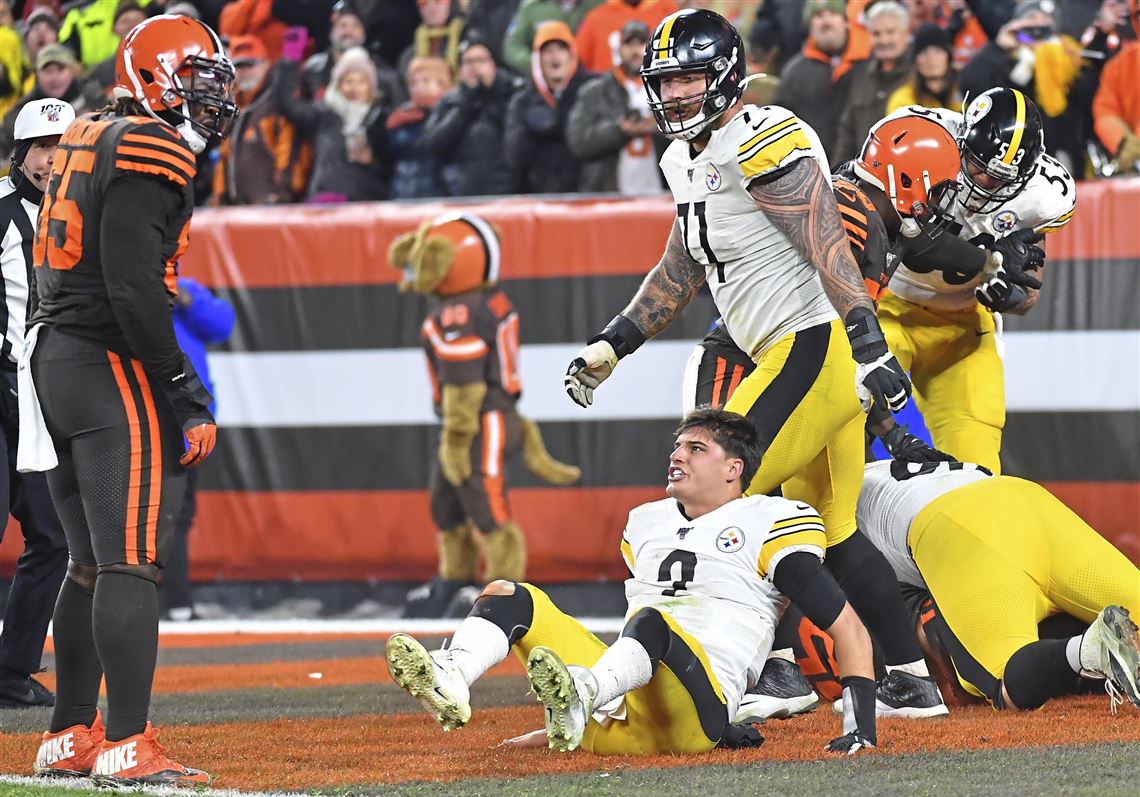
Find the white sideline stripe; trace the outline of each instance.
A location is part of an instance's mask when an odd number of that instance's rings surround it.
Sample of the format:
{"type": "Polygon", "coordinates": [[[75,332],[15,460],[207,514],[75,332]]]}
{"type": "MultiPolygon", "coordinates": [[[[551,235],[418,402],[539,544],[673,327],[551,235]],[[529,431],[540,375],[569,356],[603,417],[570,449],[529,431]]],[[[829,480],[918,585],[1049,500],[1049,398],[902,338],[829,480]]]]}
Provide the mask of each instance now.
{"type": "MultiPolygon", "coordinates": [[[[276,619],[272,620],[244,619],[202,620],[186,622],[160,622],[159,629],[160,634],[187,636],[218,634],[247,634],[252,636],[278,634],[383,634],[402,633],[432,635],[453,634],[462,620],[380,618],[335,620],[317,619],[276,619]]],[[[577,618],[592,633],[619,633],[625,621],[620,617],[577,618]]],[[[4,625],[0,621],[0,632],[4,625]]]]}
{"type": "MultiPolygon", "coordinates": [[[[124,793],[167,795],[171,797],[297,797],[305,792],[292,791],[288,792],[257,792],[228,789],[152,787],[144,789],[123,789],[124,793]]],[[[51,789],[65,789],[79,791],[87,791],[104,795],[117,792],[115,790],[100,789],[90,780],[85,778],[75,779],[54,778],[50,779],[8,775],[0,775],[0,785],[6,784],[51,789]]]]}
{"type": "MultiPolygon", "coordinates": [[[[211,353],[211,369],[219,398],[219,424],[246,427],[377,426],[435,424],[424,355],[419,349],[382,349],[356,351],[211,353]]],[[[1007,410],[1012,411],[1140,411],[1140,330],[1008,333],[1004,335],[1007,410]]],[[[567,365],[580,349],[580,344],[546,344],[521,346],[520,360],[524,391],[519,410],[537,421],[596,421],[638,419],[679,419],[681,412],[682,375],[695,341],[651,342],[625,361],[595,393],[595,403],[589,410],[578,407],[564,394],[563,379],[567,365]]]]}

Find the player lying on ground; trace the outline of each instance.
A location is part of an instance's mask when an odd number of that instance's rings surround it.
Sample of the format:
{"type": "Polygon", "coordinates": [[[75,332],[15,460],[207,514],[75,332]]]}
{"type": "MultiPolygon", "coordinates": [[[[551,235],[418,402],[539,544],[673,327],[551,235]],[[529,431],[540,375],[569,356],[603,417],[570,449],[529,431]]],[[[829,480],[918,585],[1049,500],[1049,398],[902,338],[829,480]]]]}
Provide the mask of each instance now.
{"type": "Polygon", "coordinates": [[[1140,708],[1140,641],[1132,617],[1140,616],[1140,569],[1042,486],[1015,477],[993,476],[982,467],[963,463],[917,464],[894,461],[868,464],[858,506],[860,526],[891,563],[900,582],[928,589],[934,602],[934,619],[921,625],[927,638],[948,651],[961,684],[970,694],[985,698],[996,708],[1036,709],[1050,698],[1078,691],[1080,679],[1104,679],[1114,710],[1125,699],[1140,708]],[[1062,612],[1091,625],[1085,633],[1064,639],[1039,639],[1038,623],[1062,612]]]}
{"type": "Polygon", "coordinates": [[[697,753],[735,744],[731,719],[747,686],[757,678],[771,646],[777,618],[789,595],[834,641],[846,705],[842,735],[827,746],[830,751],[852,753],[875,744],[875,688],[870,637],[822,561],[826,540],[821,517],[807,504],[762,495],[743,497],[743,491],[760,465],[762,450],[755,427],[741,415],[703,408],[687,415],[680,425],[668,469],[667,498],[632,510],[620,547],[632,577],[626,581],[628,616],[620,638],[609,647],[556,607],[542,591],[528,584],[496,580],[488,586],[445,650],[427,651],[411,637],[398,633],[387,641],[387,662],[395,682],[417,699],[447,730],[462,727],[470,719],[469,686],[513,649],[526,664],[531,685],[546,710],[546,731],[550,747],[566,751],[579,747],[598,754],[697,753]]]}

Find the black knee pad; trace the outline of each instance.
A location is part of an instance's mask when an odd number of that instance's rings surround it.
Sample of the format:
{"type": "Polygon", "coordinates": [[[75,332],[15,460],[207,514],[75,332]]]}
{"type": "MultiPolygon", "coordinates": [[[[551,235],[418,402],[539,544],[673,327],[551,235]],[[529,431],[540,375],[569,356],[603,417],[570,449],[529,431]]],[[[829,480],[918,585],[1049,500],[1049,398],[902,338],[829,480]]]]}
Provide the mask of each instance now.
{"type": "Polygon", "coordinates": [[[98,574],[111,573],[118,573],[133,576],[157,584],[160,568],[154,564],[138,565],[116,564],[110,565],[102,565],[98,567],[98,574]]]}
{"type": "Polygon", "coordinates": [[[89,593],[93,593],[95,589],[96,581],[98,570],[97,566],[81,564],[74,561],[69,561],[67,571],[67,578],[75,583],[81,588],[89,593]]]}
{"type": "Polygon", "coordinates": [[[644,647],[650,659],[654,672],[657,665],[665,656],[669,649],[671,638],[670,628],[659,611],[651,608],[643,608],[636,612],[625,625],[620,636],[634,638],[644,647]]]}
{"type": "Polygon", "coordinates": [[[514,645],[529,631],[533,621],[533,600],[528,590],[515,582],[513,593],[509,595],[491,594],[484,593],[477,600],[470,616],[480,617],[495,624],[506,634],[509,644],[514,645]]]}

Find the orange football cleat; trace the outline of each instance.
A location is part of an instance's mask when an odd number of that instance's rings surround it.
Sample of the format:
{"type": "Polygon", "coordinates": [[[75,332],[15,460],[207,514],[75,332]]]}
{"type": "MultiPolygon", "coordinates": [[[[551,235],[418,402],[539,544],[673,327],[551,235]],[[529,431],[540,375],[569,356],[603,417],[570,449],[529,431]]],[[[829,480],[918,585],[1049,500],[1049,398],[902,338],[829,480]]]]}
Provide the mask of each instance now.
{"type": "Polygon", "coordinates": [[[75,725],[56,733],[44,732],[33,770],[36,775],[50,777],[85,777],[89,775],[93,766],[98,752],[105,739],[104,730],[98,710],[91,726],[75,725]]]}
{"type": "Polygon", "coordinates": [[[122,786],[166,785],[177,786],[209,783],[210,778],[207,773],[181,765],[166,756],[164,747],[157,740],[157,732],[148,721],[143,732],[115,742],[105,740],[99,750],[91,771],[91,776],[94,782],[101,785],[122,786]]]}

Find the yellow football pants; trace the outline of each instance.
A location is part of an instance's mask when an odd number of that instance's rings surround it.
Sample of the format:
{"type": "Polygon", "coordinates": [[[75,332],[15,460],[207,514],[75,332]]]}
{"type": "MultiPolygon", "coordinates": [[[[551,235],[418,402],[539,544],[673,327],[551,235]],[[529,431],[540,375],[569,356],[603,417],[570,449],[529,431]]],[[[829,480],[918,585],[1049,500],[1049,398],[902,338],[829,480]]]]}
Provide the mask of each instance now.
{"type": "MultiPolygon", "coordinates": [[[[672,633],[671,652],[660,662],[649,684],[624,695],[625,719],[600,722],[592,718],[586,726],[581,748],[597,754],[686,754],[707,752],[716,746],[727,722],[727,708],[719,685],[701,645],[681,628],[667,613],[661,613],[672,633]]],[[[553,649],[566,664],[592,667],[608,647],[572,617],[559,610],[542,590],[525,583],[520,585],[530,593],[534,605],[531,629],[512,647],[525,666],[533,647],[541,646],[553,649]]]]}
{"type": "Polygon", "coordinates": [[[878,317],[890,350],[911,376],[916,404],[923,415],[936,447],[963,461],[981,464],[996,474],[1000,473],[1001,436],[1005,421],[1004,371],[997,343],[994,316],[979,304],[970,310],[956,313],[934,311],[909,302],[888,291],[879,302],[878,317]]]}
{"type": "Polygon", "coordinates": [[[864,459],[864,417],[855,390],[855,365],[841,320],[835,321],[785,336],[761,355],[755,370],[741,381],[724,408],[748,417],[756,425],[766,449],[759,469],[745,494],[766,494],[781,486],[785,498],[807,502],[821,514],[826,528],[828,546],[839,544],[856,531],[855,509],[862,482],[864,459]]]}
{"type": "Polygon", "coordinates": [[[929,588],[939,612],[958,644],[950,647],[960,682],[972,694],[993,699],[1007,663],[1014,652],[1038,639],[1038,622],[1061,611],[1090,624],[1106,605],[1122,605],[1135,617],[1140,617],[1140,571],[1127,558],[1046,489],[1030,481],[1004,476],[975,482],[939,497],[926,506],[912,522],[908,540],[913,556],[929,588]]]}

